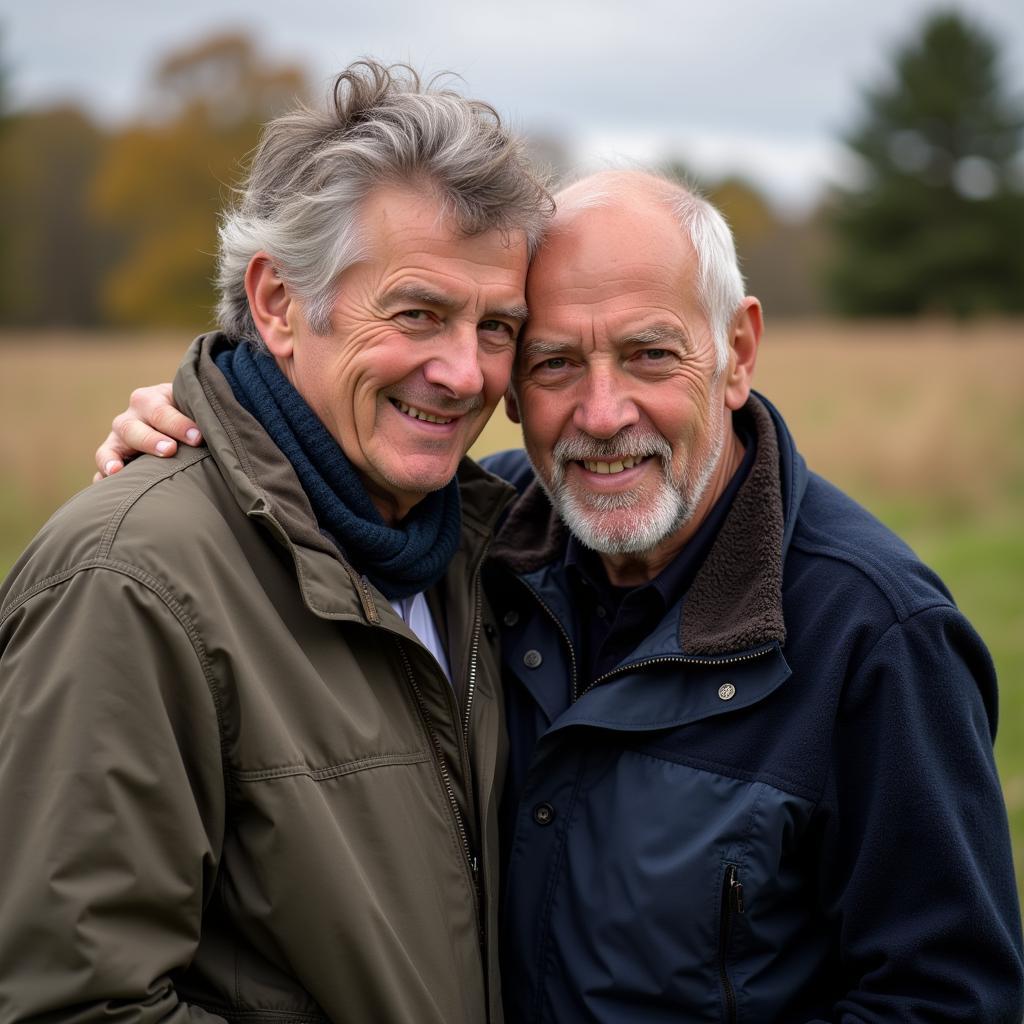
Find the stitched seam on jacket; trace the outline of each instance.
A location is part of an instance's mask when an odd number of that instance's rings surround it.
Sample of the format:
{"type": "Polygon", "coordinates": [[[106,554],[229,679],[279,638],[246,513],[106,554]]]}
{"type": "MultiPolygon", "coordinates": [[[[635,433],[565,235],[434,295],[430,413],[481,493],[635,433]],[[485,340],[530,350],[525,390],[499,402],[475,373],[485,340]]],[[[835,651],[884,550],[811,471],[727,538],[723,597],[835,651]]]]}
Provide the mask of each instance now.
{"type": "MultiPolygon", "coordinates": [[[[224,408],[206,374],[197,371],[196,377],[218,421],[227,434],[232,448],[239,459],[243,473],[256,487],[265,505],[269,508],[272,504],[239,432],[224,408]]],[[[300,594],[303,600],[313,612],[326,618],[333,618],[336,614],[317,606],[312,602],[309,592],[308,581],[297,553],[295,543],[285,530],[287,545],[299,584],[300,594]]]]}
{"type": "Polygon", "coordinates": [[[915,607],[909,589],[905,587],[898,575],[894,575],[888,564],[864,557],[859,553],[838,548],[817,530],[801,523],[791,543],[792,548],[805,554],[828,558],[848,565],[869,581],[888,603],[897,619],[901,622],[933,607],[956,607],[945,595],[937,593],[930,603],[915,607]]]}
{"type": "Polygon", "coordinates": [[[774,775],[769,772],[753,772],[713,761],[682,755],[656,747],[642,750],[631,746],[626,748],[638,756],[676,764],[696,770],[718,775],[735,781],[766,786],[807,801],[815,805],[821,796],[820,792],[774,775]]]}
{"type": "Polygon", "coordinates": [[[266,491],[255,471],[252,461],[239,433],[231,419],[227,414],[206,374],[201,372],[197,369],[196,376],[205,395],[212,408],[219,423],[227,433],[230,444],[238,456],[245,476],[255,483],[262,496],[266,502],[266,491]]]}
{"type": "Polygon", "coordinates": [[[265,1009],[249,1009],[243,1010],[216,1003],[204,1001],[192,1001],[188,1005],[198,1007],[216,1016],[220,1016],[230,1021],[256,1021],[270,1019],[292,1022],[292,1024],[327,1024],[328,1018],[322,1015],[312,1014],[301,1011],[296,1011],[265,1009]]]}
{"type": "MultiPolygon", "coordinates": [[[[232,449],[239,459],[243,473],[255,486],[266,507],[273,505],[267,496],[267,491],[257,473],[253,462],[239,432],[221,403],[212,384],[205,374],[197,371],[196,377],[218,421],[225,431],[232,449]]],[[[284,530],[287,541],[287,547],[298,579],[300,594],[303,600],[313,612],[326,618],[330,618],[335,614],[313,604],[308,589],[308,579],[305,574],[293,540],[284,530]]]]}
{"type": "MultiPolygon", "coordinates": [[[[197,372],[196,377],[221,426],[225,429],[232,448],[238,457],[244,474],[256,487],[265,505],[269,510],[273,506],[240,434],[220,401],[212,384],[205,373],[197,372]]],[[[314,613],[324,618],[335,620],[341,617],[351,617],[358,621],[365,621],[352,613],[332,611],[313,602],[310,590],[310,580],[303,568],[302,560],[298,553],[298,545],[282,527],[287,542],[286,547],[291,557],[303,601],[314,613]]],[[[338,560],[347,565],[346,561],[334,543],[338,560]]]]}
{"type": "MultiPolygon", "coordinates": [[[[687,716],[682,720],[660,718],[641,721],[631,721],[626,723],[631,729],[660,729],[673,728],[705,720],[710,717],[727,714],[733,711],[743,710],[753,704],[744,705],[737,704],[730,708],[713,707],[695,717],[687,716]]],[[[615,730],[622,729],[624,724],[620,719],[581,715],[574,718],[572,724],[578,725],[608,728],[615,730]]]]}
{"type": "Polygon", "coordinates": [[[890,635],[896,631],[901,631],[919,618],[937,611],[952,615],[965,621],[966,619],[956,606],[945,600],[937,600],[936,602],[918,609],[905,617],[893,622],[879,634],[857,665],[850,665],[843,679],[838,698],[838,706],[842,705],[849,688],[890,635]]]}
{"type": "MultiPolygon", "coordinates": [[[[432,727],[429,709],[417,697],[414,691],[416,683],[415,671],[405,647],[406,639],[396,634],[395,646],[398,650],[398,669],[407,684],[403,688],[408,707],[412,710],[419,725],[432,768],[429,774],[440,801],[439,807],[450,807],[450,798],[441,773],[441,764],[436,753],[431,733],[432,727]]],[[[444,820],[452,849],[459,863],[463,865],[462,876],[473,901],[476,897],[473,881],[470,877],[463,840],[458,830],[454,813],[444,813],[444,820]]],[[[473,780],[465,780],[471,797],[473,780]]]]}
{"type": "Polygon", "coordinates": [[[199,663],[213,703],[216,717],[221,751],[222,771],[227,778],[228,772],[228,759],[225,724],[222,705],[213,674],[201,635],[173,594],[157,579],[134,565],[105,559],[93,558],[40,581],[17,597],[0,615],[0,626],[19,608],[33,597],[54,586],[65,582],[82,572],[95,569],[114,572],[131,578],[157,596],[176,620],[188,638],[199,663]]]}
{"type": "Polygon", "coordinates": [[[401,765],[409,765],[428,762],[431,756],[425,751],[413,751],[404,753],[400,752],[371,756],[323,768],[315,769],[305,764],[287,765],[264,769],[232,770],[233,777],[241,782],[254,782],[286,777],[305,776],[317,781],[326,780],[382,766],[401,765]]]}
{"type": "Polygon", "coordinates": [[[161,484],[177,473],[209,457],[209,450],[205,449],[188,449],[169,465],[168,470],[155,479],[146,481],[124,498],[111,515],[100,538],[96,557],[105,559],[109,557],[117,533],[125,517],[132,507],[151,489],[161,484]]]}

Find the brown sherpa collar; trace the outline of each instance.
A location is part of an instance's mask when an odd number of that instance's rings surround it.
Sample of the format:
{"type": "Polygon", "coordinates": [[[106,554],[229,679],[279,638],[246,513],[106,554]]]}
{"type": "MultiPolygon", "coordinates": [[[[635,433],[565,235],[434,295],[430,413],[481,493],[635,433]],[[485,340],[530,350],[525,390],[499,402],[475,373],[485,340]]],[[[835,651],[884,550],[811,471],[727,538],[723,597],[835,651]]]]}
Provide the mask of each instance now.
{"type": "Polygon", "coordinates": [[[771,417],[765,406],[753,395],[742,410],[751,420],[758,440],[755,461],[684,601],[679,634],[680,647],[688,654],[709,655],[745,650],[775,641],[783,643],[786,637],[781,602],[784,517],[781,494],[778,441],[771,417]]]}
{"type": "MultiPolygon", "coordinates": [[[[724,655],[786,639],[781,603],[783,516],[777,435],[770,414],[762,402],[752,395],[739,415],[748,417],[757,438],[757,454],[748,476],[741,487],[711,549],[684,600],[679,633],[680,647],[685,653],[704,656],[724,655]]],[[[531,572],[563,556],[568,534],[538,483],[533,481],[512,508],[492,547],[491,557],[517,573],[531,572]]]]}

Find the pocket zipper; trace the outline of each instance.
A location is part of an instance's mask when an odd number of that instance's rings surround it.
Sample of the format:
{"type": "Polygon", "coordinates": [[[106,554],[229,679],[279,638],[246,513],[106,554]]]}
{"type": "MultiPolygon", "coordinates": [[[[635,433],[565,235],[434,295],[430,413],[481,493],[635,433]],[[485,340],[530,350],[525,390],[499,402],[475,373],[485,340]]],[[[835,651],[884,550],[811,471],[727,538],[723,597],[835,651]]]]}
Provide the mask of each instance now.
{"type": "Polygon", "coordinates": [[[739,868],[733,864],[727,864],[723,880],[720,919],[719,948],[719,973],[725,1004],[727,1024],[735,1024],[737,1013],[735,992],[727,970],[727,958],[729,937],[734,916],[744,913],[743,885],[739,880],[739,868]]]}

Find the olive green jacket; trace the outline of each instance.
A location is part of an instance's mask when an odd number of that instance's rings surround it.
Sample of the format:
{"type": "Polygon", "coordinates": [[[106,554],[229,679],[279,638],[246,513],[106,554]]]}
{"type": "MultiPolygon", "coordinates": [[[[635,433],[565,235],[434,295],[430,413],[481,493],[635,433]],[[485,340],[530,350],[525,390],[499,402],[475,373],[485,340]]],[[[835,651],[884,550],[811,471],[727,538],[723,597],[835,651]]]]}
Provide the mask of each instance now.
{"type": "Polygon", "coordinates": [[[495,936],[497,881],[496,809],[504,761],[504,738],[492,627],[482,603],[478,571],[493,524],[511,491],[465,459],[460,469],[464,539],[446,578],[430,599],[441,608],[456,692],[414,634],[319,530],[295,474],[257,422],[241,409],[210,357],[216,334],[194,344],[175,380],[176,399],[202,428],[208,447],[165,460],[144,458],[71,500],[46,525],[0,589],[0,1021],[146,1022],[191,1020],[476,1023],[501,1019],[495,936]]]}

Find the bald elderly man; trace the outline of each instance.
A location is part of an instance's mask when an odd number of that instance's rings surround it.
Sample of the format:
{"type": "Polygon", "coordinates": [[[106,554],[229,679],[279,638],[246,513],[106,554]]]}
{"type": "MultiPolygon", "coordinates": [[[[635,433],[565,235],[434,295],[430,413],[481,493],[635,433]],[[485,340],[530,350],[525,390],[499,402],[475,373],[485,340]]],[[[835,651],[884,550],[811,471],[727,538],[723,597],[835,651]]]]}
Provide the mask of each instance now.
{"type": "MultiPolygon", "coordinates": [[[[729,229],[711,205],[676,185],[635,172],[590,177],[557,196],[558,213],[527,276],[529,319],[520,337],[507,409],[523,429],[526,449],[483,460],[520,492],[488,555],[487,586],[501,630],[510,755],[503,814],[502,974],[507,1017],[522,1022],[750,1021],[755,1022],[1021,1021],[1022,944],[1007,821],[992,755],[997,687],[989,654],[938,578],[875,518],[806,467],[778,411],[751,388],[762,329],[761,305],[745,295],[729,229]]],[[[98,452],[101,464],[125,454],[123,440],[98,452]]],[[[160,410],[180,438],[190,424],[160,410]]],[[[155,391],[136,403],[152,419],[155,391]]],[[[126,437],[148,429],[128,416],[126,437]]]]}

